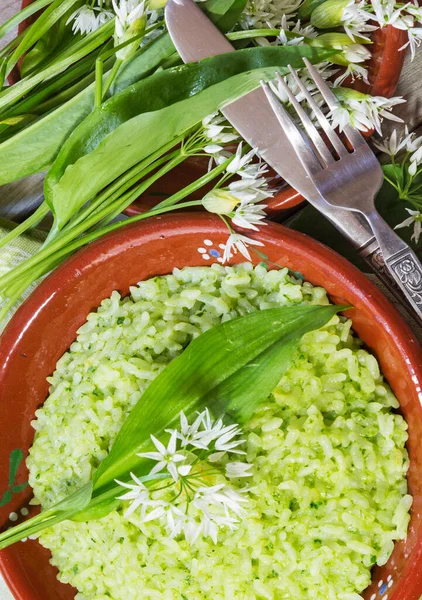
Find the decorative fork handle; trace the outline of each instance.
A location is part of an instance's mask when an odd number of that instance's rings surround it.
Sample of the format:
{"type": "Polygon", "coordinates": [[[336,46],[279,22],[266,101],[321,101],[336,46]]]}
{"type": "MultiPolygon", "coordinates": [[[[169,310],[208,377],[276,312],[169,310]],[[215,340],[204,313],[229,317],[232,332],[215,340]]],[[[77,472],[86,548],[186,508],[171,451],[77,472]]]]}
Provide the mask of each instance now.
{"type": "Polygon", "coordinates": [[[381,280],[417,321],[422,325],[422,264],[414,252],[387,224],[378,213],[371,213],[369,220],[379,244],[375,243],[367,245],[365,249],[360,249],[359,252],[381,280]]]}

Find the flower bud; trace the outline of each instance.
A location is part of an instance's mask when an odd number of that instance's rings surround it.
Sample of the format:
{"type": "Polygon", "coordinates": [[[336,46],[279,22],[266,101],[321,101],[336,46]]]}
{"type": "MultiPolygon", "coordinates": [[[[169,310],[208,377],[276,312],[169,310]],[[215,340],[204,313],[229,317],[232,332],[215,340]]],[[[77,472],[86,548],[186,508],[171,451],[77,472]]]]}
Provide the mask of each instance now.
{"type": "Polygon", "coordinates": [[[350,88],[337,87],[332,90],[340,102],[345,101],[350,101],[355,100],[360,101],[364,101],[371,98],[371,96],[367,94],[358,91],[350,88]]]}
{"type": "Polygon", "coordinates": [[[239,203],[239,199],[229,192],[225,190],[219,189],[214,189],[205,195],[202,201],[204,208],[209,212],[219,214],[228,214],[232,212],[239,203]]]}
{"type": "Polygon", "coordinates": [[[312,25],[320,29],[332,28],[342,25],[342,18],[344,9],[348,6],[350,0],[325,0],[327,1],[320,5],[312,12],[310,20],[312,25]]]}
{"type": "Polygon", "coordinates": [[[167,0],[150,0],[148,4],[148,8],[151,10],[157,10],[161,9],[165,7],[167,3],[167,0]]]}
{"type": "Polygon", "coordinates": [[[309,19],[313,11],[320,5],[327,0],[304,0],[304,1],[299,8],[298,13],[298,17],[302,20],[309,19]]]}

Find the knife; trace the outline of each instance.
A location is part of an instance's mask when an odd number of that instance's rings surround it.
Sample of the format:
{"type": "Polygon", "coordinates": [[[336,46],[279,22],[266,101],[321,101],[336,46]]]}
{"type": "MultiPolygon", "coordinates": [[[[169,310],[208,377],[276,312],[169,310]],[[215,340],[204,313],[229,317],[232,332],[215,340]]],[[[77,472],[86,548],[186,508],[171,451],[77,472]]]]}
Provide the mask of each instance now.
{"type": "MultiPolygon", "coordinates": [[[[400,291],[391,280],[384,266],[381,252],[369,226],[361,215],[333,207],[325,201],[308,177],[288,138],[280,128],[277,118],[272,110],[262,89],[258,88],[223,108],[221,112],[252,148],[256,148],[261,156],[280,176],[303,196],[325,216],[350,242],[379,278],[408,311],[409,308],[400,291]]],[[[165,11],[165,18],[168,31],[176,48],[184,63],[195,62],[208,57],[235,51],[236,50],[193,0],[168,0],[165,11]]]]}

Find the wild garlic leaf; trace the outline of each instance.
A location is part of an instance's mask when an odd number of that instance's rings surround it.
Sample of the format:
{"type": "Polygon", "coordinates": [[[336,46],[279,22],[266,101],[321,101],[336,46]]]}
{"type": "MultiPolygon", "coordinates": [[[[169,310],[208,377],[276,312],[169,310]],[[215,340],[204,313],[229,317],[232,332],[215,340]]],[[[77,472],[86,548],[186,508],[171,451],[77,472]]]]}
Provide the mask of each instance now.
{"type": "Polygon", "coordinates": [[[73,133],[65,143],[45,180],[45,193],[46,199],[55,216],[57,229],[61,229],[81,206],[127,170],[181,134],[200,124],[204,117],[259,86],[262,78],[273,78],[276,71],[284,72],[289,64],[296,68],[303,65],[302,57],[307,56],[311,62],[320,62],[334,52],[305,46],[283,46],[250,48],[205,59],[199,62],[158,72],[123,91],[110,99],[92,113],[73,133]]]}
{"type": "Polygon", "coordinates": [[[137,457],[135,453],[148,451],[151,446],[150,433],[161,439],[164,430],[174,425],[182,410],[188,417],[208,407],[216,417],[224,414],[238,423],[243,423],[249,418],[261,401],[268,397],[288,367],[304,333],[322,326],[341,308],[337,306],[301,306],[262,310],[215,326],[192,341],[183,353],[169,364],[164,370],[149,386],[124,423],[109,454],[94,474],[94,492],[135,470],[136,474],[143,475],[147,465],[146,461],[137,457]]]}
{"type": "MultiPolygon", "coordinates": [[[[12,137],[0,144],[0,186],[20,178],[42,171],[52,164],[62,146],[76,128],[92,111],[94,105],[95,81],[73,97],[12,137]]],[[[115,86],[120,90],[132,85],[147,75],[174,52],[174,47],[167,33],[155,39],[144,51],[125,64],[116,80],[115,86]]],[[[104,76],[105,83],[107,72],[104,76]]]]}
{"type": "Polygon", "coordinates": [[[27,30],[22,40],[8,61],[8,73],[10,72],[23,54],[27,51],[40,39],[49,31],[52,26],[76,4],[79,0],[55,0],[37,19],[27,30]]]}

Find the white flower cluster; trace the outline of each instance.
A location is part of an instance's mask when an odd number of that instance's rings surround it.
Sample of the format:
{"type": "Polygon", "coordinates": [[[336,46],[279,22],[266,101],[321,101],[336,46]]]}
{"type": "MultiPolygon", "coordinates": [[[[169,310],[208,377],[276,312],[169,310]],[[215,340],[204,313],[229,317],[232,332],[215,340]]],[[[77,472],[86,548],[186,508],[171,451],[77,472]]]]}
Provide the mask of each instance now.
{"type": "Polygon", "coordinates": [[[385,138],[381,141],[374,141],[373,143],[376,148],[382,152],[389,155],[390,157],[394,157],[401,152],[405,150],[410,155],[409,159],[410,163],[409,170],[410,175],[415,176],[417,172],[418,166],[422,164],[422,136],[416,137],[416,133],[409,133],[407,126],[404,127],[404,135],[399,135],[395,129],[389,138],[385,138]]]}
{"type": "Polygon", "coordinates": [[[84,5],[73,12],[67,20],[66,25],[72,23],[72,30],[74,34],[80,33],[83,35],[88,34],[98,29],[102,25],[113,18],[115,17],[114,13],[101,7],[98,0],[98,6],[84,5]]]}
{"type": "Polygon", "coordinates": [[[142,524],[158,519],[165,527],[170,538],[183,534],[188,542],[193,545],[199,537],[210,537],[216,544],[219,529],[225,527],[234,530],[244,513],[243,504],[247,502],[244,489],[236,490],[228,484],[227,479],[238,479],[251,476],[252,465],[238,460],[229,460],[231,455],[241,455],[245,453],[238,448],[245,442],[241,437],[241,430],[237,424],[225,425],[222,419],[213,420],[207,408],[190,425],[184,413],[180,412],[180,430],[166,430],[171,435],[167,447],[152,435],[151,439],[157,451],[137,454],[141,458],[156,461],[148,476],[141,479],[131,472],[132,483],[127,483],[116,480],[118,484],[130,491],[117,498],[131,503],[123,515],[128,518],[139,510],[139,517],[142,524]],[[153,483],[158,474],[163,474],[157,488],[152,485],[146,486],[144,482],[149,479],[153,483]]]}
{"type": "Polygon", "coordinates": [[[366,10],[367,6],[365,0],[360,0],[359,2],[355,2],[355,0],[350,0],[349,2],[343,10],[341,21],[345,31],[354,42],[356,36],[371,41],[366,34],[370,32],[375,31],[378,27],[372,23],[373,19],[373,15],[366,10]]]}
{"type": "Polygon", "coordinates": [[[354,40],[356,36],[368,39],[365,34],[379,28],[389,25],[408,32],[408,41],[403,45],[401,49],[410,46],[412,61],[414,57],[416,49],[422,42],[422,29],[419,25],[422,20],[422,9],[415,0],[406,3],[393,0],[359,0],[358,2],[351,0],[344,9],[341,20],[347,34],[354,40]]]}
{"type": "Polygon", "coordinates": [[[407,30],[408,34],[408,42],[402,46],[401,50],[410,46],[412,61],[414,57],[416,49],[422,42],[422,27],[418,26],[422,20],[422,8],[416,2],[398,3],[394,0],[371,0],[371,3],[374,15],[380,27],[391,25],[398,29],[407,30]]]}
{"type": "MultiPolygon", "coordinates": [[[[397,130],[394,130],[390,137],[386,138],[382,141],[373,141],[374,146],[384,153],[390,156],[392,160],[398,153],[405,152],[405,162],[408,174],[412,179],[419,175],[422,171],[422,136],[416,137],[415,133],[409,133],[406,125],[403,135],[398,135],[397,130]]],[[[411,238],[416,243],[418,243],[422,232],[422,214],[420,210],[414,210],[407,208],[406,209],[410,216],[397,225],[395,229],[413,226],[413,232],[411,238]]]]}
{"type": "Polygon", "coordinates": [[[364,132],[374,129],[381,135],[381,126],[383,118],[399,122],[403,120],[390,111],[397,105],[406,102],[402,97],[387,98],[380,96],[372,96],[351,91],[349,93],[341,94],[340,99],[341,106],[331,111],[330,115],[333,125],[342,131],[346,124],[350,123],[354,127],[364,132]]]}
{"type": "Polygon", "coordinates": [[[286,14],[283,14],[281,21],[281,26],[278,38],[278,42],[282,45],[299,45],[307,38],[309,39],[317,37],[317,33],[312,25],[308,25],[302,26],[300,18],[296,21],[288,20],[286,14]],[[294,34],[293,38],[291,34],[294,34]]]}
{"type": "MultiPolygon", "coordinates": [[[[206,141],[204,148],[205,152],[211,154],[210,167],[214,161],[218,165],[232,158],[230,162],[225,169],[224,175],[218,185],[203,198],[203,206],[210,212],[229,217],[234,225],[247,229],[258,231],[258,224],[264,224],[265,212],[266,205],[261,202],[274,194],[270,187],[270,179],[266,176],[269,167],[257,156],[256,150],[245,151],[242,142],[238,144],[235,152],[228,150],[224,145],[233,143],[239,139],[239,135],[227,122],[222,115],[215,113],[203,119],[203,131],[206,141]]],[[[247,259],[252,260],[247,248],[248,245],[262,246],[262,243],[239,234],[231,233],[225,246],[223,261],[225,262],[239,251],[247,259]]]]}
{"type": "MultiPolygon", "coordinates": [[[[72,23],[72,29],[74,33],[89,34],[98,29],[101,25],[114,18],[115,20],[115,46],[124,42],[140,33],[145,29],[156,23],[160,14],[159,9],[165,5],[166,0],[111,0],[111,4],[113,11],[107,9],[100,0],[97,0],[97,5],[86,4],[74,11],[70,16],[66,24],[72,23]]],[[[125,59],[129,51],[126,47],[117,52],[118,58],[125,59]]],[[[150,39],[159,33],[158,30],[150,32],[147,39],[150,39]]],[[[146,41],[139,39],[136,43],[136,47],[146,41]]]]}
{"type": "Polygon", "coordinates": [[[248,29],[253,28],[271,28],[275,29],[279,28],[284,15],[288,15],[296,12],[303,0],[248,0],[241,22],[242,26],[248,29]]]}

